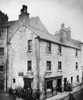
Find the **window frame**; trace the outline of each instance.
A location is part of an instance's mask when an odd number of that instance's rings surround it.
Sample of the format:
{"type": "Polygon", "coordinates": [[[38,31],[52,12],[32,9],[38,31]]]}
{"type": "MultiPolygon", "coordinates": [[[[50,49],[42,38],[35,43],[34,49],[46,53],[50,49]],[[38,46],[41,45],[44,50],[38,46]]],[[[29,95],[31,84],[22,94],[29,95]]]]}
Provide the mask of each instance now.
{"type": "Polygon", "coordinates": [[[47,65],[46,69],[47,71],[51,71],[51,61],[47,61],[46,63],[47,65]]]}
{"type": "Polygon", "coordinates": [[[75,67],[77,71],[78,67],[78,62],[76,62],[76,67],[75,67]]]}
{"type": "Polygon", "coordinates": [[[27,71],[31,71],[32,69],[32,61],[27,61],[27,71]]]}
{"type": "Polygon", "coordinates": [[[58,53],[60,53],[61,55],[62,51],[62,46],[60,45],[58,45],[58,53]]]}
{"type": "Polygon", "coordinates": [[[77,82],[79,82],[79,75],[75,76],[77,77],[77,82]]]}
{"type": "Polygon", "coordinates": [[[78,50],[76,48],[75,56],[78,57],[78,50]]]}
{"type": "Polygon", "coordinates": [[[58,70],[62,70],[62,62],[60,61],[58,61],[58,70]]]}
{"type": "Polygon", "coordinates": [[[4,47],[0,47],[1,50],[2,48],[2,51],[0,51],[0,56],[4,56],[4,47]]]}
{"type": "Polygon", "coordinates": [[[32,40],[28,40],[28,50],[29,52],[32,51],[32,40]]]}
{"type": "Polygon", "coordinates": [[[51,42],[47,42],[46,48],[46,52],[49,53],[51,53],[51,42]]]}

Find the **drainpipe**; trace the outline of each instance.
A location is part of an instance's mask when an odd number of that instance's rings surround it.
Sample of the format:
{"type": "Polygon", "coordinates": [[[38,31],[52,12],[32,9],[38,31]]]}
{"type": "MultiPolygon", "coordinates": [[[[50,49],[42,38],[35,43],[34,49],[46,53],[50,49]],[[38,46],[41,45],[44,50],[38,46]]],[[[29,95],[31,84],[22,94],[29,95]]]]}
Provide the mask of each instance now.
{"type": "Polygon", "coordinates": [[[8,91],[7,87],[8,85],[7,80],[8,82],[8,73],[7,75],[8,71],[7,73],[8,69],[8,57],[9,59],[8,50],[8,44],[9,46],[8,41],[8,27],[10,26],[7,26],[7,39],[6,43],[7,49],[7,54],[6,67],[6,93],[8,91]]]}
{"type": "Polygon", "coordinates": [[[40,78],[39,74],[40,76],[39,71],[40,73],[39,69],[40,70],[39,66],[40,60],[40,39],[39,35],[36,39],[36,44],[37,48],[36,51],[36,55],[37,67],[36,66],[37,70],[36,68],[37,74],[37,87],[38,91],[40,88],[39,83],[40,85],[40,78]]]}

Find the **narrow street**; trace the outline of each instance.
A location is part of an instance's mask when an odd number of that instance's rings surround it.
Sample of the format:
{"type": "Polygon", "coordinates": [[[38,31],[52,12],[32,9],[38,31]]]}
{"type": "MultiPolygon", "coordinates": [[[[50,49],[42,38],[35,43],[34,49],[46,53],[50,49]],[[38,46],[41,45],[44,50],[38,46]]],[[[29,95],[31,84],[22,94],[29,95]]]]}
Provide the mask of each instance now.
{"type": "MultiPolygon", "coordinates": [[[[0,93],[0,100],[14,100],[14,98],[10,98],[8,94],[6,93],[0,93]]],[[[79,93],[75,95],[76,100],[83,100],[83,88],[82,90],[78,92],[79,93]]],[[[66,100],[66,99],[65,98],[65,100],[66,100]]]]}

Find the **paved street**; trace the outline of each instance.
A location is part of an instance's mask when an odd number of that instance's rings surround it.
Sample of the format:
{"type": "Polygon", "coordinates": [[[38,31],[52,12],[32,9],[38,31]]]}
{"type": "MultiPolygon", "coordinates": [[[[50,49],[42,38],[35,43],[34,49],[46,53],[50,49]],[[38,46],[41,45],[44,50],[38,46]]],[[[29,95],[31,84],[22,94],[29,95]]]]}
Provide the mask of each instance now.
{"type": "MultiPolygon", "coordinates": [[[[12,97],[11,99],[7,93],[6,93],[0,93],[0,100],[14,100],[12,97]]],[[[83,88],[82,90],[78,92],[78,96],[77,93],[75,96],[76,100],[83,100],[83,88]]],[[[53,97],[48,99],[47,100],[55,100],[57,98],[55,97],[53,97]],[[54,99],[52,99],[52,98],[53,98],[54,99]]],[[[66,93],[62,94],[60,94],[64,96],[66,93]]],[[[60,95],[57,95],[57,96],[58,99],[56,100],[59,100],[58,96],[60,95]]]]}
{"type": "MultiPolygon", "coordinates": [[[[10,100],[9,95],[6,93],[0,93],[0,100],[10,100]]],[[[12,100],[12,99],[11,98],[11,100],[12,100]]]]}

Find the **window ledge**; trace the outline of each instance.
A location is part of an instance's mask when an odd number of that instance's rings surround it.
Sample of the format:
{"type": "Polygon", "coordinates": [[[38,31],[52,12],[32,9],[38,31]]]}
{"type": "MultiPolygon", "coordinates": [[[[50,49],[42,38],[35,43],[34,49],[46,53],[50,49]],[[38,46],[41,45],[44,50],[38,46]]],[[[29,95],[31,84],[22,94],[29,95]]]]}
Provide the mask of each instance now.
{"type": "Polygon", "coordinates": [[[33,51],[34,50],[28,50],[27,53],[29,53],[33,51]]]}
{"type": "Polygon", "coordinates": [[[46,53],[51,54],[53,53],[50,51],[46,51],[46,53]]]}
{"type": "Polygon", "coordinates": [[[62,53],[58,53],[56,54],[62,56],[62,53]]]}
{"type": "Polygon", "coordinates": [[[77,71],[79,71],[79,69],[74,69],[77,71]]]}
{"type": "Polygon", "coordinates": [[[50,70],[46,70],[46,73],[52,73],[52,71],[50,70]]]}
{"type": "Polygon", "coordinates": [[[62,72],[62,70],[57,70],[57,72],[62,72]]]}

